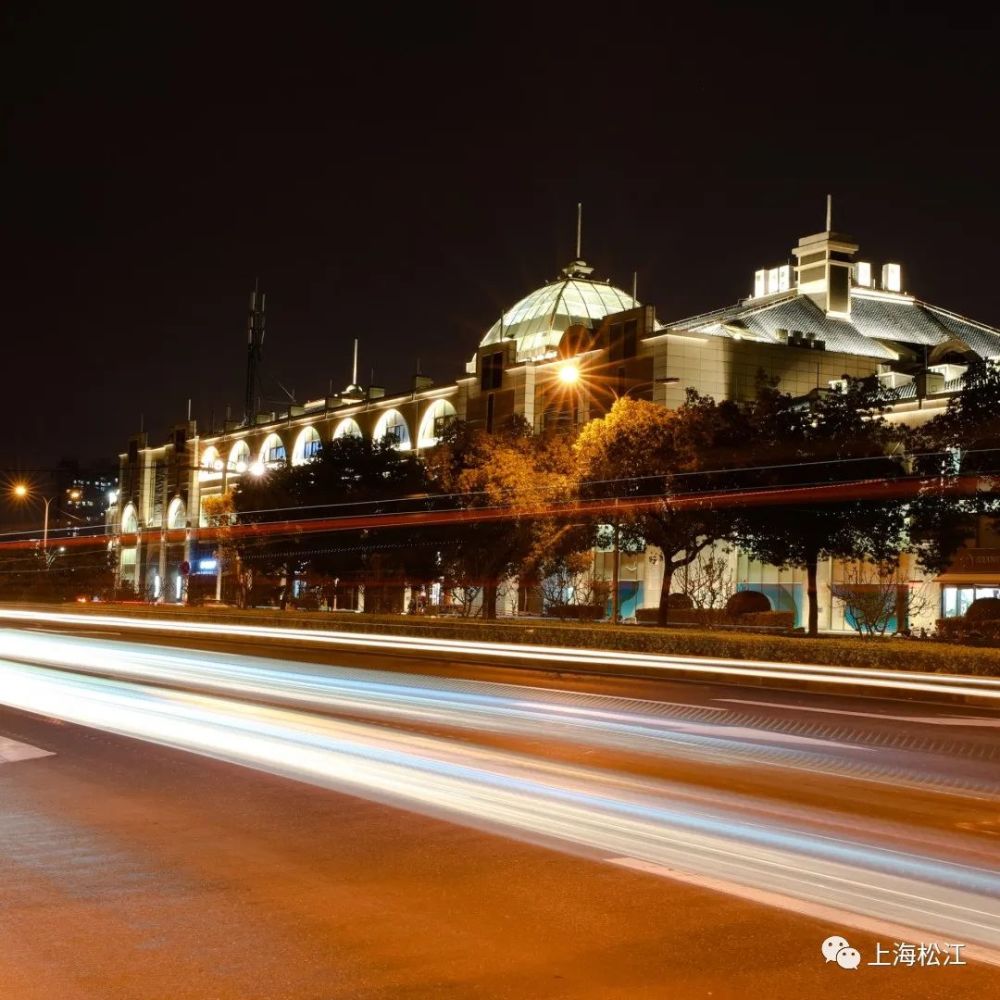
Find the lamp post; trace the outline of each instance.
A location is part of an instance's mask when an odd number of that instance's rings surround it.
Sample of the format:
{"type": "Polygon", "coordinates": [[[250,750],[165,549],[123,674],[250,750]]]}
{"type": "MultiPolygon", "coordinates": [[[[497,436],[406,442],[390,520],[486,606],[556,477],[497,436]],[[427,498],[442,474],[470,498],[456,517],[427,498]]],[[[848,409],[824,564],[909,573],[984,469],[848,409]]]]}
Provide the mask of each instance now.
{"type": "MultiPolygon", "coordinates": [[[[44,503],[44,511],[42,545],[42,550],[47,569],[50,567],[47,553],[48,545],[49,516],[51,503],[59,497],[45,497],[37,496],[33,497],[27,485],[20,483],[14,486],[13,493],[19,499],[36,499],[44,503]]],[[[79,499],[81,495],[79,490],[69,490],[69,498],[74,501],[79,499]]]]}

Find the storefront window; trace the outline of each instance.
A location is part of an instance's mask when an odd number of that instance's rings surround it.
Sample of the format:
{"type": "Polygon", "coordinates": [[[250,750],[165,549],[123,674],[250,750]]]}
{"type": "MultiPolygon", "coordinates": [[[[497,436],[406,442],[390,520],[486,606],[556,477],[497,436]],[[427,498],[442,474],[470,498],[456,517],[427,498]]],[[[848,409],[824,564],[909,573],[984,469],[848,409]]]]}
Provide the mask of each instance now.
{"type": "Polygon", "coordinates": [[[1000,585],[994,586],[961,587],[947,586],[942,588],[942,617],[956,617],[964,615],[974,600],[986,597],[1000,597],[1000,585]]]}

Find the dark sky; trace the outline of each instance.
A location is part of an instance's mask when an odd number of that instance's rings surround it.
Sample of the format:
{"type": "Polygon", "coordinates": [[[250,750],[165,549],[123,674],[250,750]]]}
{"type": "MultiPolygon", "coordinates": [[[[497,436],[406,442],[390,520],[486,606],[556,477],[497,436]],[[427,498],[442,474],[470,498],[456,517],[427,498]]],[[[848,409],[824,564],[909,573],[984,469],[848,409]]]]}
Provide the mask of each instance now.
{"type": "Polygon", "coordinates": [[[441,381],[454,378],[500,310],[556,273],[572,254],[576,201],[585,203],[584,253],[600,273],[627,287],[638,270],[640,294],[666,321],[734,301],[750,291],[753,268],[782,258],[799,236],[822,229],[825,193],[835,194],[835,225],[859,239],[863,259],[902,261],[908,288],[927,300],[1000,326],[997,291],[998,177],[996,23],[955,6],[955,17],[856,4],[790,6],[782,16],[702,4],[698,16],[646,20],[626,5],[525,10],[494,4],[488,16],[423,3],[405,17],[387,7],[357,5],[362,15],[297,19],[280,5],[224,16],[207,4],[184,13],[128,13],[15,4],[5,7],[2,44],[4,245],[1,307],[5,420],[0,469],[115,455],[144,418],[156,443],[193,397],[195,416],[242,410],[246,305],[256,275],[269,295],[265,371],[307,399],[348,382],[352,338],[361,338],[361,371],[391,389],[405,387],[417,363],[441,381]]]}

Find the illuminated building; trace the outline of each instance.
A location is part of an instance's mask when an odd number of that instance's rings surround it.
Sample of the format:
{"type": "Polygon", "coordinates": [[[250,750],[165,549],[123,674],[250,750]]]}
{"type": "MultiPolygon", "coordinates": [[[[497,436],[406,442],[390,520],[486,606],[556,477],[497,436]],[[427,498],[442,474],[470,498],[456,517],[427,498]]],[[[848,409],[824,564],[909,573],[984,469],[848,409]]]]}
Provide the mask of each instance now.
{"type": "MultiPolygon", "coordinates": [[[[858,244],[831,229],[829,217],[825,231],[800,239],[787,256],[753,272],[749,295],[734,305],[664,324],[631,293],[598,278],[579,254],[556,279],[529,293],[489,326],[460,378],[441,386],[418,374],[406,392],[387,393],[379,386],[358,386],[356,358],[352,382],[342,393],[229,422],[223,430],[202,434],[192,420],[177,425],[166,443],[151,445],[145,434],[135,436],[121,459],[121,501],[113,516],[121,536],[120,578],[123,585],[151,598],[182,599],[181,563],[199,568],[197,531],[206,524],[200,513],[203,498],[225,492],[239,476],[284,464],[309,462],[328,441],[349,434],[392,439],[398,448],[420,452],[435,446],[448,422],[458,419],[490,431],[516,415],[536,430],[585,422],[608,411],[616,397],[628,394],[675,408],[689,386],[718,399],[753,397],[760,371],[779,378],[781,389],[796,396],[835,388],[843,376],[877,376],[899,396],[889,419],[918,423],[940,411],[959,387],[970,358],[1000,358],[1000,331],[922,301],[908,292],[901,265],[858,260],[858,244]]],[[[732,558],[736,585],[764,590],[775,607],[803,613],[804,574],[756,565],[737,552],[732,558]]],[[[622,558],[622,614],[657,603],[662,568],[652,551],[643,556],[622,558]]],[[[1000,561],[983,558],[962,564],[975,570],[942,576],[940,599],[945,610],[957,608],[971,586],[1000,591],[1000,561]]],[[[845,624],[827,597],[820,627],[839,628],[845,624]]],[[[826,595],[838,569],[824,566],[819,590],[826,595]]],[[[596,553],[599,571],[607,575],[608,553],[596,553]]]]}

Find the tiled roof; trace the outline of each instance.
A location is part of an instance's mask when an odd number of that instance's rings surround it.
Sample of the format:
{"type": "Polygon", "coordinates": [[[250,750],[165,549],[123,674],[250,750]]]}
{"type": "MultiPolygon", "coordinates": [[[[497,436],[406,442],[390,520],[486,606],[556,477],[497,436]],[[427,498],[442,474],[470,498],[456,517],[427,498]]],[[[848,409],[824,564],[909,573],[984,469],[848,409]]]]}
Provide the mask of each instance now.
{"type": "Polygon", "coordinates": [[[853,295],[850,319],[827,316],[809,297],[793,293],[762,302],[749,299],[735,305],[668,324],[668,328],[689,330],[709,335],[733,337],[743,328],[757,341],[780,343],[776,330],[800,330],[826,342],[826,350],[894,361],[899,356],[893,345],[933,346],[955,339],[961,340],[982,357],[1000,359],[1000,331],[904,296],[894,299],[857,294],[853,295]]]}
{"type": "Polygon", "coordinates": [[[945,330],[947,335],[941,339],[946,340],[954,337],[964,342],[982,358],[1000,359],[1000,331],[972,321],[958,315],[930,305],[921,305],[945,330]]]}

